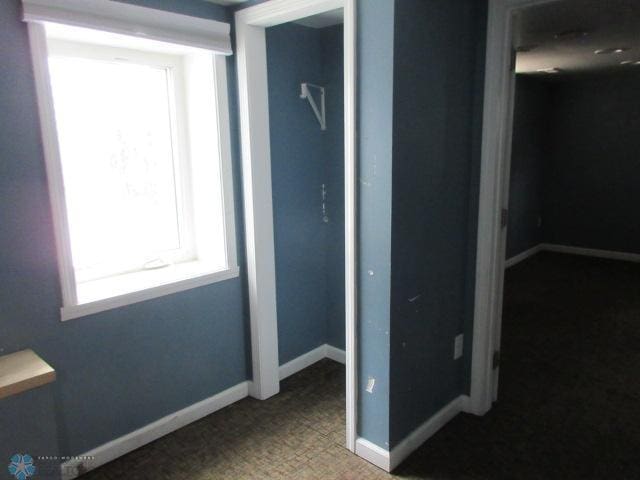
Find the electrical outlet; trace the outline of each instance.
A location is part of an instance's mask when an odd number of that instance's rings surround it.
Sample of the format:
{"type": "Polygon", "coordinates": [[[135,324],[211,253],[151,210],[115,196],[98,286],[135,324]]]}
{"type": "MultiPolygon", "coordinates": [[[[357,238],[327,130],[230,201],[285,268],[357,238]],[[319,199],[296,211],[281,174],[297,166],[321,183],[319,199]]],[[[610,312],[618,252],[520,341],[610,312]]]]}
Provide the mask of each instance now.
{"type": "Polygon", "coordinates": [[[462,357],[463,355],[463,343],[464,341],[463,334],[460,334],[455,337],[454,342],[454,360],[456,360],[462,357]]]}

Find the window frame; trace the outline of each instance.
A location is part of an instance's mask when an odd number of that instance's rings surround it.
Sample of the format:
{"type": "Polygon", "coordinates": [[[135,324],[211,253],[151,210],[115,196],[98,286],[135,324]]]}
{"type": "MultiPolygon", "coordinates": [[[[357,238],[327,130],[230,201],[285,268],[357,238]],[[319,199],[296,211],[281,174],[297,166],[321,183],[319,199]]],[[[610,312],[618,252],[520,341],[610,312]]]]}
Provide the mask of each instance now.
{"type": "MultiPolygon", "coordinates": [[[[192,170],[189,156],[188,135],[189,122],[187,113],[186,74],[183,58],[178,55],[144,51],[112,46],[93,44],[78,41],[53,38],[47,40],[47,58],[78,58],[93,61],[100,61],[118,64],[128,64],[143,65],[165,71],[167,76],[167,96],[170,120],[172,155],[172,166],[175,189],[179,240],[180,248],[158,253],[162,261],[171,264],[197,260],[193,205],[193,194],[191,182],[192,170]]],[[[123,271],[115,271],[90,280],[76,280],[80,283],[98,279],[142,271],[144,262],[137,265],[133,262],[122,267],[123,271]]]]}
{"type": "MultiPolygon", "coordinates": [[[[128,276],[128,282],[135,281],[135,275],[144,280],[146,286],[83,303],[78,302],[77,282],[73,266],[64,185],[48,63],[48,41],[44,24],[29,22],[28,26],[46,168],[55,237],[62,297],[61,321],[68,320],[209,284],[240,276],[237,262],[230,139],[230,134],[226,72],[226,57],[209,52],[212,57],[215,111],[217,131],[218,162],[221,203],[226,268],[211,271],[197,265],[198,261],[176,263],[172,271],[173,279],[167,280],[168,273],[162,269],[158,270],[157,280],[151,281],[153,274],[148,270],[107,277],[111,279],[128,276]]],[[[183,151],[178,154],[181,171],[186,165],[188,173],[187,184],[179,180],[192,196],[190,182],[192,174],[189,155],[183,151]]],[[[187,121],[186,112],[175,112],[180,124],[180,129],[185,130],[187,121]]],[[[186,99],[187,78],[183,78],[176,87],[182,90],[181,94],[186,99]]],[[[183,131],[184,141],[180,142],[188,150],[188,132],[183,131]]],[[[185,192],[180,188],[183,198],[185,192]]],[[[152,52],[150,58],[156,54],[152,52]]]]}

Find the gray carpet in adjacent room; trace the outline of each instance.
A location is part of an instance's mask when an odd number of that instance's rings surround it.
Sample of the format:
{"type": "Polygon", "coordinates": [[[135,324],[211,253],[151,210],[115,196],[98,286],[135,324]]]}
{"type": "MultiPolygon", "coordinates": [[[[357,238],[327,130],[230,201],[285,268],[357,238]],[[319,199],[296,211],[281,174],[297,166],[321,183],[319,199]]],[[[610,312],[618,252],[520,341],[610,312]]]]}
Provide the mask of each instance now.
{"type": "Polygon", "coordinates": [[[485,418],[459,414],[390,476],[344,450],[344,372],[341,366],[327,359],[282,382],[282,393],[266,401],[245,399],[85,475],[85,479],[235,479],[311,479],[334,480],[402,478],[443,480],[494,479],[640,479],[640,264],[603,260],[559,254],[542,253],[506,271],[506,283],[499,401],[485,418]]]}

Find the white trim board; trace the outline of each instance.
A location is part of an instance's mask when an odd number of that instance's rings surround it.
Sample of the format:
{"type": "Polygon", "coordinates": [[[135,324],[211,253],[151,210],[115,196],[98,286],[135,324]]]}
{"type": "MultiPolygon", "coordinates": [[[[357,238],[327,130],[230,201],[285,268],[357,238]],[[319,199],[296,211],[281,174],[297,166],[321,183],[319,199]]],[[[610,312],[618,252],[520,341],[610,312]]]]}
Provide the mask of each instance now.
{"type": "Polygon", "coordinates": [[[137,5],[133,5],[107,0],[28,0],[22,0],[24,21],[35,23],[52,22],[134,36],[211,50],[226,55],[232,55],[230,37],[230,24],[223,22],[180,14],[137,5]]]}
{"type": "Polygon", "coordinates": [[[466,410],[464,409],[469,403],[469,397],[462,395],[453,400],[425,422],[408,435],[390,451],[384,449],[363,438],[358,438],[356,442],[356,454],[382,469],[388,472],[392,471],[410,455],[459,413],[466,410]]]}
{"type": "Polygon", "coordinates": [[[326,344],[324,344],[284,364],[279,367],[279,379],[282,380],[302,370],[323,359],[327,358],[343,364],[345,363],[345,352],[337,348],[326,344]]]}
{"type": "Polygon", "coordinates": [[[361,437],[356,440],[355,454],[385,471],[390,472],[390,452],[387,450],[361,437]]]}
{"type": "Polygon", "coordinates": [[[509,154],[511,141],[514,74],[511,68],[512,48],[513,15],[521,8],[544,4],[555,0],[489,0],[487,32],[481,156],[475,286],[470,408],[475,415],[483,415],[489,411],[497,395],[498,375],[499,370],[493,368],[493,353],[500,348],[501,316],[505,258],[506,235],[501,221],[503,209],[508,206],[508,190],[509,154]]]}
{"type": "Polygon", "coordinates": [[[506,260],[505,264],[505,268],[511,267],[529,258],[542,251],[542,243],[535,246],[518,254],[513,256],[506,260]]]}
{"type": "Polygon", "coordinates": [[[593,249],[580,247],[551,244],[541,244],[540,246],[542,251],[546,251],[569,254],[587,256],[608,259],[626,261],[640,263],[640,254],[616,251],[612,251],[599,249],[593,249]]]}
{"type": "Polygon", "coordinates": [[[356,136],[356,0],[271,0],[235,12],[237,70],[243,173],[243,193],[245,212],[245,238],[250,318],[253,381],[250,393],[254,398],[265,399],[279,392],[279,378],[275,276],[275,265],[269,124],[268,83],[265,28],[340,8],[344,10],[344,161],[345,183],[345,302],[346,386],[346,447],[355,452],[357,407],[357,349],[356,338],[357,306],[356,271],[357,219],[356,136]]]}
{"type": "Polygon", "coordinates": [[[542,243],[510,258],[505,261],[505,268],[511,267],[523,261],[540,252],[544,251],[585,256],[607,259],[640,263],[640,254],[634,253],[587,248],[554,244],[542,243]]]}
{"type": "Polygon", "coordinates": [[[249,382],[245,381],[219,393],[183,409],[168,415],[141,428],[115,439],[61,464],[61,479],[66,480],[71,480],[89,471],[99,467],[117,458],[208,415],[248,396],[249,382]]]}
{"type": "Polygon", "coordinates": [[[346,364],[346,354],[345,350],[342,350],[338,348],[328,344],[326,344],[326,358],[330,359],[334,361],[342,364],[346,364]]]}

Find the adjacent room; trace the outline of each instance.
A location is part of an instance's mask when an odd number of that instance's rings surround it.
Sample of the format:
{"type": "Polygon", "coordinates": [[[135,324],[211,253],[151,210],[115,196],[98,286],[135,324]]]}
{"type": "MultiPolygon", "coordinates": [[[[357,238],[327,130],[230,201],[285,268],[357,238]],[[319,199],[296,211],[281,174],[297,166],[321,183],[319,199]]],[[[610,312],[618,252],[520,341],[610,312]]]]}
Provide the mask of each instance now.
{"type": "Polygon", "coordinates": [[[563,460],[555,462],[554,468],[568,471],[589,456],[608,467],[592,465],[582,474],[626,478],[637,462],[640,418],[639,401],[640,277],[640,160],[640,89],[640,5],[636,2],[567,0],[521,10],[516,22],[515,104],[513,112],[504,301],[500,363],[501,374],[498,404],[509,403],[510,408],[536,417],[528,425],[532,448],[542,455],[547,441],[563,443],[563,460]]]}

